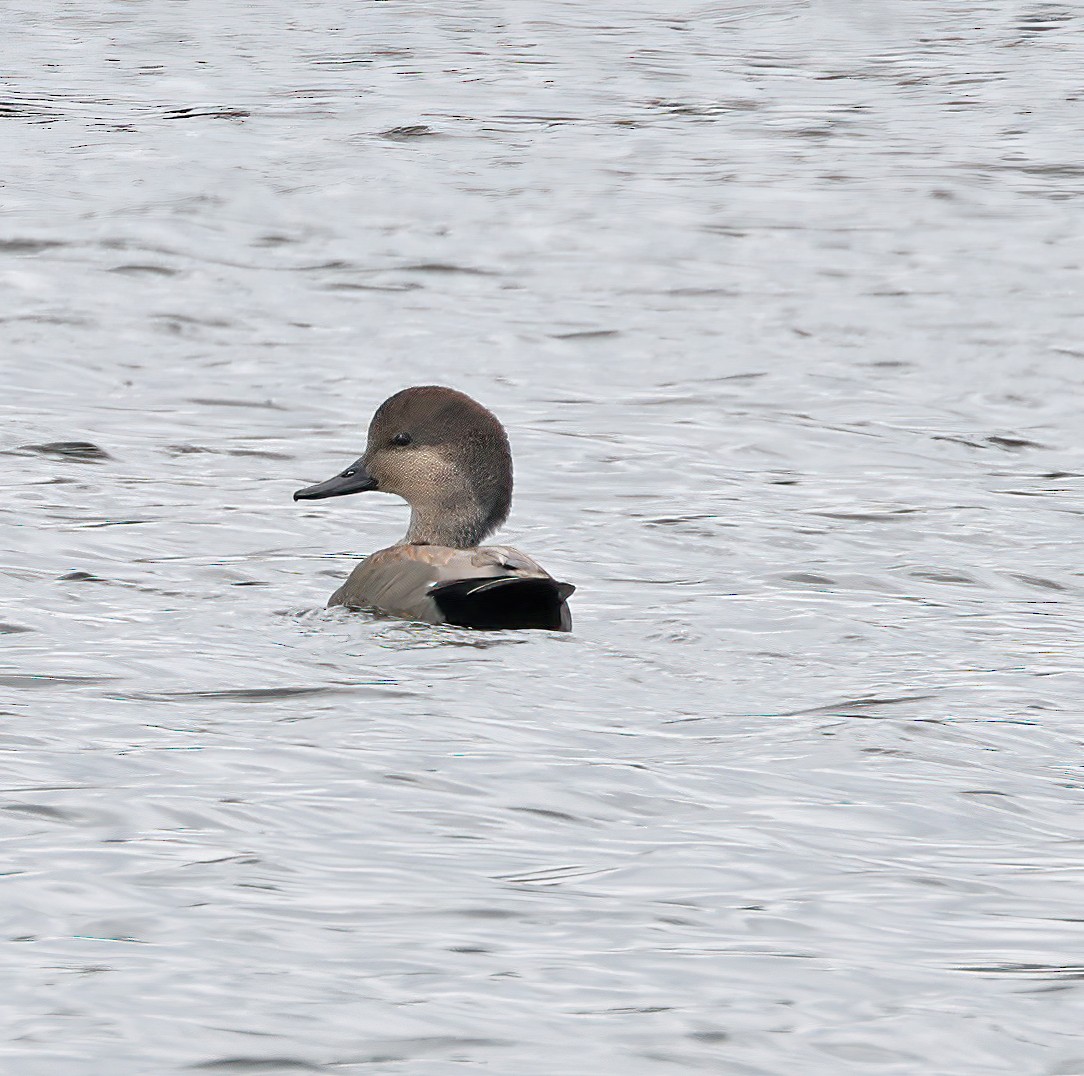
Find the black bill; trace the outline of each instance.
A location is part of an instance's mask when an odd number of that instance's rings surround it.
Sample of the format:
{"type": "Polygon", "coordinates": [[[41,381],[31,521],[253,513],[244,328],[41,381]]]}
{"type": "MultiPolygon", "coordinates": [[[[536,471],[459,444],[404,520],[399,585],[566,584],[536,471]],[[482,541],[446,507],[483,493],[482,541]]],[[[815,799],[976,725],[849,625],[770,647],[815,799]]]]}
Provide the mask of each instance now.
{"type": "Polygon", "coordinates": [[[328,480],[296,491],[293,495],[294,500],[312,500],[329,498],[374,490],[377,488],[377,482],[366,470],[360,458],[340,474],[328,480]]]}

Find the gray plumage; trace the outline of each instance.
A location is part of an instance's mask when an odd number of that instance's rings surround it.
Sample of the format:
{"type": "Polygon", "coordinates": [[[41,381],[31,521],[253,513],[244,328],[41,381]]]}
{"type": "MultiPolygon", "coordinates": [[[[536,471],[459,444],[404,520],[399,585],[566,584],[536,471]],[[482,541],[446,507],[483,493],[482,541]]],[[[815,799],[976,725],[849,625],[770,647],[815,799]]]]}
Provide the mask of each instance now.
{"type": "Polygon", "coordinates": [[[494,415],[465,394],[439,386],[419,386],[396,393],[380,406],[371,420],[365,454],[337,477],[294,493],[295,500],[320,499],[375,489],[405,498],[411,508],[410,526],[402,542],[369,555],[332,596],[328,605],[371,608],[409,619],[487,628],[536,627],[570,631],[571,617],[566,600],[575,588],[555,580],[528,556],[508,546],[479,546],[508,516],[512,491],[512,460],[506,433],[494,415]]]}

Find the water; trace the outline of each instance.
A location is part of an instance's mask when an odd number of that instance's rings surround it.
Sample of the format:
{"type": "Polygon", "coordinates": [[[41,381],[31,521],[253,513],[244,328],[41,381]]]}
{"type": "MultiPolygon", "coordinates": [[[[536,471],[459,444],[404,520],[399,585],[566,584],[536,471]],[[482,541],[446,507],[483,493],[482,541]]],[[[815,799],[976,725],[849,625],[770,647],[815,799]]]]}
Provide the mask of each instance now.
{"type": "Polygon", "coordinates": [[[7,5],[1,108],[5,169],[0,249],[4,407],[3,596],[3,1071],[29,1076],[174,1073],[632,1073],[1084,1073],[1081,475],[1082,17],[1071,6],[1015,3],[525,4],[179,3],[7,5]],[[507,421],[517,460],[517,500],[503,536],[576,585],[574,635],[470,633],[322,610],[356,556],[398,538],[407,513],[386,497],[295,506],[290,493],[355,459],[371,409],[400,386],[446,382],[477,396],[507,421]]]}

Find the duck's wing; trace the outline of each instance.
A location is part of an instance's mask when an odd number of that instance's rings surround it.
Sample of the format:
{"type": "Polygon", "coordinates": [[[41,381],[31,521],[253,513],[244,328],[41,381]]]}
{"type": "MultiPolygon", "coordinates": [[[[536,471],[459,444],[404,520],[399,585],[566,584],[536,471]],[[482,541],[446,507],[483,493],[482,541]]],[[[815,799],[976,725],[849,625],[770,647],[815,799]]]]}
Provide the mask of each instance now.
{"type": "Polygon", "coordinates": [[[329,605],[371,607],[410,619],[487,629],[510,628],[542,628],[570,631],[571,617],[566,600],[575,587],[556,581],[531,558],[512,547],[495,546],[460,549],[440,546],[402,545],[375,552],[354,570],[344,585],[333,595],[329,605]]]}
{"type": "Polygon", "coordinates": [[[529,628],[569,631],[572,625],[567,599],[575,589],[572,585],[555,580],[530,557],[511,547],[492,546],[463,551],[470,559],[470,569],[461,571],[457,557],[454,572],[436,582],[429,590],[446,623],[481,629],[508,629],[529,628]]]}

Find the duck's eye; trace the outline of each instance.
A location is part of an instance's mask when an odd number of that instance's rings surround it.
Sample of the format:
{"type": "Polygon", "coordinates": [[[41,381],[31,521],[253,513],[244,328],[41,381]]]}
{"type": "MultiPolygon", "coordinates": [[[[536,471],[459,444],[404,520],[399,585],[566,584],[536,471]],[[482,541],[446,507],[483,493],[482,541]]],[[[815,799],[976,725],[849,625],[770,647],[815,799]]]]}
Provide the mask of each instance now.
{"type": "Polygon", "coordinates": [[[398,446],[406,446],[413,442],[410,433],[402,432],[395,435],[392,439],[392,443],[398,446]]]}

